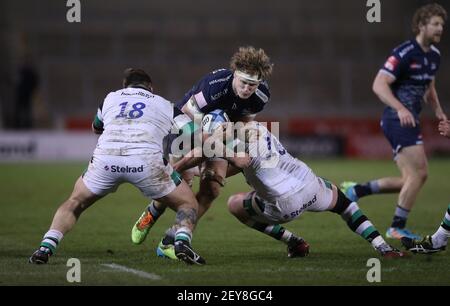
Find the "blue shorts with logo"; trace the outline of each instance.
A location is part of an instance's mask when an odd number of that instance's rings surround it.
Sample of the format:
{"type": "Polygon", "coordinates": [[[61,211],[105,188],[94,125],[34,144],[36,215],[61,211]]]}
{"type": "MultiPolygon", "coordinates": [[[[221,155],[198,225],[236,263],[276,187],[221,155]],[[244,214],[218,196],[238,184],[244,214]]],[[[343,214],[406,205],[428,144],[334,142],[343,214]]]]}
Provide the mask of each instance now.
{"type": "Polygon", "coordinates": [[[400,152],[402,148],[419,144],[423,144],[422,136],[420,126],[416,121],[416,127],[401,127],[399,118],[386,118],[384,115],[380,123],[380,124],[384,134],[390,143],[392,148],[393,154],[395,159],[396,155],[400,152]]]}

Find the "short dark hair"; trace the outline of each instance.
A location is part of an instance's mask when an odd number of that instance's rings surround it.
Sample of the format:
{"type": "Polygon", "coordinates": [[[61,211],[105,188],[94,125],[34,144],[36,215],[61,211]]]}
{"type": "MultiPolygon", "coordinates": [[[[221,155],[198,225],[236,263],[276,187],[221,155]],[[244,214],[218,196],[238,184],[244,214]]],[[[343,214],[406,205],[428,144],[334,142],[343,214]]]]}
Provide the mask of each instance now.
{"type": "Polygon", "coordinates": [[[127,68],[124,72],[123,88],[124,87],[125,88],[132,85],[136,85],[140,84],[145,86],[149,88],[151,88],[152,84],[152,81],[150,77],[144,70],[140,69],[131,68],[127,68]]]}
{"type": "Polygon", "coordinates": [[[444,23],[447,19],[447,13],[445,9],[440,5],[436,3],[432,3],[423,6],[416,10],[413,17],[412,22],[412,29],[413,33],[417,35],[420,31],[419,26],[422,25],[426,25],[433,16],[437,16],[441,17],[444,21],[444,23]]]}

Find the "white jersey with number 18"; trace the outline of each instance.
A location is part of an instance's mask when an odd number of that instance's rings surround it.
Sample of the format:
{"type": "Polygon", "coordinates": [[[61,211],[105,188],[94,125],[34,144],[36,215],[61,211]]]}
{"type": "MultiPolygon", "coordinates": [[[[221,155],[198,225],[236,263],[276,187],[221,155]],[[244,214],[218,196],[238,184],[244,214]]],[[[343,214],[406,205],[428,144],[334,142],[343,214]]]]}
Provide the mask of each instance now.
{"type": "Polygon", "coordinates": [[[103,155],[118,155],[122,156],[129,155],[160,153],[162,152],[162,140],[169,132],[173,124],[173,104],[165,99],[142,88],[130,88],[130,87],[109,93],[98,110],[97,117],[103,124],[103,132],[98,141],[94,154],[103,155]]]}

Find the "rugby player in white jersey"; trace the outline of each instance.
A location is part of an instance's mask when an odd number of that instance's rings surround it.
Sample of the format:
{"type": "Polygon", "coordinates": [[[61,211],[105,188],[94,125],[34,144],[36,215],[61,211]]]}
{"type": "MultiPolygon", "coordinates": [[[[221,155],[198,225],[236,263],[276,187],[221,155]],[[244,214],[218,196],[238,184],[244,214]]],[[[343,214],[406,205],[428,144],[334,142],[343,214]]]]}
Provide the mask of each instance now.
{"type": "MultiPolygon", "coordinates": [[[[249,122],[243,126],[244,131],[238,131],[238,135],[247,135],[239,139],[244,142],[245,151],[252,160],[242,171],[248,184],[254,189],[253,191],[234,194],[228,200],[229,211],[240,221],[246,225],[270,236],[287,244],[288,257],[303,257],[309,253],[309,246],[303,238],[297,236],[280,225],[298,218],[305,211],[319,212],[324,211],[330,211],[340,215],[351,229],[373,245],[382,257],[393,258],[403,257],[406,255],[389,245],[359,208],[356,202],[351,201],[333,184],[315,175],[313,171],[303,162],[293,157],[286,151],[277,138],[262,125],[256,122],[249,122]]],[[[201,158],[192,158],[190,154],[174,165],[175,169],[182,171],[200,162],[201,158]]]]}
{"type": "Polygon", "coordinates": [[[204,264],[205,260],[191,248],[192,233],[197,219],[198,203],[192,191],[189,187],[163,158],[162,140],[172,128],[177,112],[169,101],[152,93],[152,84],[150,76],[142,69],[126,69],[122,89],[109,93],[99,108],[92,126],[95,133],[101,134],[92,158],[87,169],[76,182],[72,194],[58,209],[49,230],[45,235],[39,247],[29,259],[29,263],[44,264],[54,252],[65,234],[72,229],[83,211],[105,195],[115,191],[120,184],[128,182],[134,185],[149,199],[154,199],[176,211],[176,219],[173,227],[176,231],[175,238],[175,253],[176,257],[190,264],[204,264]]]}

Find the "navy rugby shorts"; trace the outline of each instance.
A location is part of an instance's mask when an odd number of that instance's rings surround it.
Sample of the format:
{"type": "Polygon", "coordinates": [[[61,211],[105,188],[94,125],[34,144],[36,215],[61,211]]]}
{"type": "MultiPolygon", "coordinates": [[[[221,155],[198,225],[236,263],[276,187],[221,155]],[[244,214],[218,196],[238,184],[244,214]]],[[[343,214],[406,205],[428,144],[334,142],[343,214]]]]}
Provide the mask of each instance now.
{"type": "Polygon", "coordinates": [[[416,145],[423,144],[422,133],[421,135],[420,125],[416,123],[416,127],[402,127],[398,118],[393,119],[389,118],[383,118],[380,123],[384,134],[390,143],[392,148],[393,154],[395,159],[397,154],[405,147],[416,145]]]}

